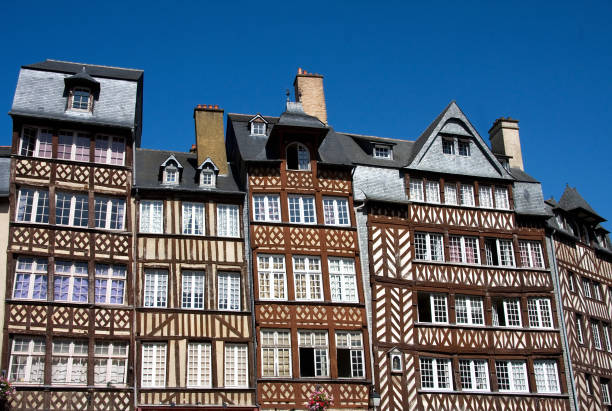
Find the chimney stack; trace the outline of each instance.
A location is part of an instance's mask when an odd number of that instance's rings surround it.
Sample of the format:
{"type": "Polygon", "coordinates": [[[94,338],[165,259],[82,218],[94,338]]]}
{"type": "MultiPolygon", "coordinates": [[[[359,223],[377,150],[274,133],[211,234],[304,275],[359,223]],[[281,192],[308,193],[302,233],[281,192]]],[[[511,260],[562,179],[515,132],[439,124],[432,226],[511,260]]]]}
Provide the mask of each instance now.
{"type": "Polygon", "coordinates": [[[492,151],[497,154],[501,154],[509,157],[509,166],[513,168],[517,168],[524,171],[519,131],[518,121],[509,117],[505,118],[501,117],[496,120],[491,128],[490,127],[489,134],[491,143],[492,151]]]}
{"type": "Polygon", "coordinates": [[[327,116],[322,75],[318,74],[309,73],[299,68],[296,76],[294,82],[295,97],[297,102],[301,102],[305,113],[318,118],[322,122],[327,125],[327,116]]]}
{"type": "Polygon", "coordinates": [[[228,169],[223,126],[223,118],[224,110],[215,105],[198,104],[194,110],[194,114],[196,138],[195,151],[197,154],[197,159],[198,167],[209,156],[219,169],[219,175],[228,175],[228,169]]]}

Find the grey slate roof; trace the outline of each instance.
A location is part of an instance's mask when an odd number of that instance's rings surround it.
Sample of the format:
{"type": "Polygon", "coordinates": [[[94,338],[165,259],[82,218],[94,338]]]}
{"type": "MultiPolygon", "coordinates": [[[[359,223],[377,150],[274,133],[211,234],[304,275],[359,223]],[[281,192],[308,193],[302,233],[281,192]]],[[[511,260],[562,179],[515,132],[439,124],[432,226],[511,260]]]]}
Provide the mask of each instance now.
{"type": "Polygon", "coordinates": [[[0,146],[0,198],[8,198],[9,196],[10,165],[11,161],[10,156],[10,146],[0,146]]]}
{"type": "Polygon", "coordinates": [[[197,164],[197,154],[191,153],[156,150],[137,148],[135,152],[135,188],[164,190],[171,191],[187,191],[205,193],[215,192],[220,193],[241,193],[232,174],[230,167],[227,175],[217,175],[216,188],[206,188],[200,187],[196,175],[199,164],[197,164]],[[182,171],[181,179],[178,185],[161,184],[160,173],[160,166],[169,156],[174,156],[184,167],[182,171]]]}
{"type": "Polygon", "coordinates": [[[372,200],[384,201],[401,203],[408,201],[404,185],[404,181],[402,173],[400,169],[374,167],[366,166],[357,166],[353,174],[354,199],[357,201],[372,200]]]}
{"type": "Polygon", "coordinates": [[[523,215],[542,216],[548,216],[552,215],[551,211],[545,206],[541,184],[538,182],[529,182],[517,181],[513,183],[513,195],[514,205],[516,213],[523,215]]]}
{"type": "Polygon", "coordinates": [[[349,163],[382,167],[401,168],[406,164],[412,153],[414,142],[405,140],[377,137],[343,132],[345,133],[337,133],[339,142],[341,145],[343,154],[349,163]],[[374,158],[372,154],[372,150],[375,144],[382,144],[391,146],[392,150],[392,159],[382,159],[374,158]]]}
{"type": "Polygon", "coordinates": [[[282,113],[277,124],[290,126],[314,128],[326,128],[326,126],[316,117],[306,114],[303,110],[302,104],[288,101],[286,111],[282,113]]]}
{"type": "Polygon", "coordinates": [[[92,124],[131,128],[135,128],[139,121],[141,108],[143,71],[137,70],[131,70],[46,60],[47,61],[27,66],[21,68],[10,114],[92,124]],[[82,71],[83,66],[87,69],[88,76],[92,76],[101,85],[94,101],[93,112],[89,113],[66,110],[67,106],[68,95],[65,80],[82,71]]]}
{"type": "Polygon", "coordinates": [[[574,188],[567,186],[564,192],[559,201],[559,206],[567,211],[573,211],[579,209],[581,209],[591,214],[595,217],[601,221],[606,221],[602,217],[597,214],[592,208],[577,191],[576,188],[574,188]]]}

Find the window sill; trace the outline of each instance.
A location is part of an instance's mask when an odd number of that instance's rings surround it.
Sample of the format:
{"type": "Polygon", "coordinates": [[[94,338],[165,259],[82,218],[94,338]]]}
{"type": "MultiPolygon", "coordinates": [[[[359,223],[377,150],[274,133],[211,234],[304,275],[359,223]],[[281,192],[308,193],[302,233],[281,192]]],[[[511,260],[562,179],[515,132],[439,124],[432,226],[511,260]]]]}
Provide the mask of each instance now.
{"type": "Polygon", "coordinates": [[[437,394],[435,393],[443,394],[466,395],[476,395],[499,396],[510,396],[533,397],[540,397],[557,398],[564,399],[569,398],[568,394],[564,393],[550,394],[539,393],[535,393],[527,391],[522,392],[512,391],[472,391],[450,390],[439,390],[419,389],[416,391],[420,394],[430,394],[428,393],[437,394]]]}
{"type": "Polygon", "coordinates": [[[104,167],[122,169],[132,169],[129,167],[124,164],[116,164],[93,162],[91,160],[85,161],[75,160],[69,159],[65,159],[50,157],[27,156],[25,155],[16,154],[12,157],[19,159],[29,160],[52,161],[57,163],[61,163],[79,165],[87,165],[93,167],[104,167]]]}
{"type": "Polygon", "coordinates": [[[536,332],[557,333],[561,330],[557,328],[535,328],[513,327],[496,326],[482,325],[469,325],[445,323],[419,322],[415,322],[415,326],[431,328],[432,327],[443,328],[466,329],[470,329],[488,331],[509,331],[532,332],[536,332]]]}
{"type": "Polygon", "coordinates": [[[446,207],[465,209],[470,209],[482,211],[489,211],[510,212],[514,212],[514,210],[507,208],[495,208],[475,206],[466,205],[458,204],[450,204],[438,202],[428,202],[421,200],[417,200],[409,199],[409,202],[419,205],[439,206],[446,207]]]}

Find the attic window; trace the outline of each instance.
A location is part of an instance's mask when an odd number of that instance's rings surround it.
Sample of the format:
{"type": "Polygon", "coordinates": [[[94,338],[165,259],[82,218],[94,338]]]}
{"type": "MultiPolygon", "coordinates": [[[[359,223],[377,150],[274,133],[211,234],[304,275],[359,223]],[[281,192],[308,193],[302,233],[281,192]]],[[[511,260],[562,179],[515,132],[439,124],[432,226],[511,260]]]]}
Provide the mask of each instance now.
{"type": "Polygon", "coordinates": [[[452,155],[455,154],[454,141],[453,139],[444,138],[443,137],[442,142],[443,153],[452,155]]]}
{"type": "Polygon", "coordinates": [[[254,135],[265,135],[266,133],[266,124],[262,122],[252,122],[251,125],[251,134],[254,135]]]}
{"type": "Polygon", "coordinates": [[[373,153],[374,158],[385,159],[392,159],[392,154],[391,147],[386,145],[375,144],[374,148],[373,153]]]}
{"type": "Polygon", "coordinates": [[[93,95],[89,89],[85,88],[77,87],[79,88],[73,88],[70,92],[69,109],[76,111],[83,111],[87,112],[91,111],[93,99],[93,95]]]}
{"type": "Polygon", "coordinates": [[[303,145],[298,143],[294,143],[287,148],[287,169],[292,170],[310,170],[310,157],[308,149],[303,145]]]}
{"type": "Polygon", "coordinates": [[[170,165],[165,167],[164,172],[163,182],[166,184],[174,185],[178,184],[179,180],[179,169],[174,166],[170,165]]]}
{"type": "Polygon", "coordinates": [[[213,170],[209,169],[204,169],[201,171],[200,182],[200,186],[205,187],[215,187],[215,174],[213,170]]]}
{"type": "Polygon", "coordinates": [[[470,156],[470,142],[467,140],[458,140],[458,154],[461,156],[470,156]]]}

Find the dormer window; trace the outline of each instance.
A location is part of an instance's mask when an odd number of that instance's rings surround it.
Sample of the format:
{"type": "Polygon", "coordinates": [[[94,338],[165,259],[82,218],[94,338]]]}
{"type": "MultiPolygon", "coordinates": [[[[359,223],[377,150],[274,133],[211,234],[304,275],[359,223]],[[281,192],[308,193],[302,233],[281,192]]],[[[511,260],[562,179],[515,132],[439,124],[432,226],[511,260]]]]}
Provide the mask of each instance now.
{"type": "Polygon", "coordinates": [[[89,111],[91,102],[91,98],[92,96],[89,89],[81,88],[76,88],[72,90],[71,97],[71,109],[75,110],[84,111],[89,111]]]}
{"type": "Polygon", "coordinates": [[[292,170],[310,170],[310,157],[308,149],[304,145],[297,143],[295,143],[290,145],[287,149],[287,169],[292,170]]]}
{"type": "Polygon", "coordinates": [[[203,187],[215,187],[215,175],[214,170],[210,169],[205,169],[201,171],[200,181],[200,185],[203,187]]]}
{"type": "Polygon", "coordinates": [[[164,171],[164,183],[167,184],[178,184],[179,178],[179,173],[177,168],[173,166],[167,166],[164,171]]]}
{"type": "Polygon", "coordinates": [[[442,143],[443,153],[445,154],[454,155],[455,153],[454,140],[452,139],[446,138],[442,138],[442,143]]]}
{"type": "Polygon", "coordinates": [[[64,78],[65,86],[65,92],[68,97],[66,109],[71,111],[86,112],[92,112],[94,100],[99,97],[100,89],[100,83],[88,74],[84,65],[81,72],[71,76],[64,78]]]}
{"type": "Polygon", "coordinates": [[[461,156],[470,156],[470,142],[467,140],[458,140],[458,154],[461,156]]]}
{"type": "Polygon", "coordinates": [[[170,155],[160,166],[161,176],[161,180],[163,184],[170,185],[179,185],[181,178],[181,173],[183,168],[174,155],[170,155]]]}
{"type": "Polygon", "coordinates": [[[391,147],[386,145],[376,144],[374,147],[373,154],[374,158],[383,159],[392,159],[392,154],[391,147]]]}
{"type": "Polygon", "coordinates": [[[256,135],[265,135],[266,133],[266,124],[262,122],[252,122],[251,125],[251,134],[256,135]]]}

